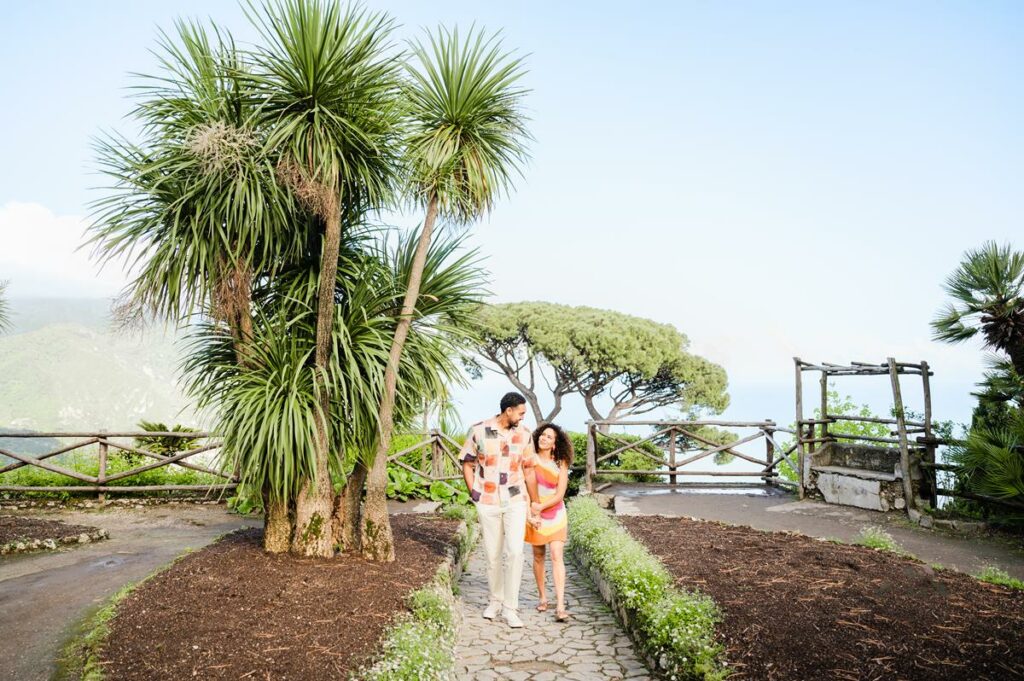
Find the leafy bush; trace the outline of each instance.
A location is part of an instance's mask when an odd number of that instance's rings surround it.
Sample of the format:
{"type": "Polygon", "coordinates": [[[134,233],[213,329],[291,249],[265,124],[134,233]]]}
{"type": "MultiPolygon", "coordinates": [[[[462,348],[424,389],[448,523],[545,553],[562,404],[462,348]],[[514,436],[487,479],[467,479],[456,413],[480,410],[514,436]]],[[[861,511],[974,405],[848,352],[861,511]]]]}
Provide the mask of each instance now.
{"type": "Polygon", "coordinates": [[[628,533],[592,499],[584,497],[573,500],[569,505],[569,531],[572,551],[583,556],[612,585],[623,605],[635,621],[635,641],[652,659],[657,660],[668,678],[683,679],[723,679],[727,673],[718,659],[722,648],[715,640],[715,625],[720,619],[718,608],[710,598],[698,592],[681,591],[675,588],[671,576],[658,559],[628,533]]]}
{"type": "Polygon", "coordinates": [[[949,457],[952,462],[961,467],[958,476],[959,481],[968,491],[1006,501],[1024,503],[1024,410],[1015,410],[1002,426],[974,426],[962,446],[953,448],[949,457]]]}

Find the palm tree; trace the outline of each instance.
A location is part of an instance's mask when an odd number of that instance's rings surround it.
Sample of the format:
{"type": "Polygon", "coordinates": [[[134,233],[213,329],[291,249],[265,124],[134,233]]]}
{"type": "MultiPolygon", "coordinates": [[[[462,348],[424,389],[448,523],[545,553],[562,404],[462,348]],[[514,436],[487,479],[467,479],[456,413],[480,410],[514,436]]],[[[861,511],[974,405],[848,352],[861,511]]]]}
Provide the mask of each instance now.
{"type": "Polygon", "coordinates": [[[330,478],[332,434],[326,416],[330,411],[331,394],[326,376],[330,363],[335,314],[335,287],[342,227],[361,224],[368,211],[384,206],[393,199],[398,167],[395,151],[400,119],[398,105],[400,62],[388,45],[394,22],[389,17],[323,0],[279,0],[249,14],[266,44],[255,51],[255,68],[250,81],[260,103],[259,121],[267,130],[267,151],[275,160],[276,172],[318,220],[322,232],[317,303],[315,312],[316,342],[313,351],[320,408],[316,415],[317,458],[313,476],[304,483],[296,502],[292,551],[304,556],[333,556],[332,527],[333,495],[330,478]]]}
{"type": "MultiPolygon", "coordinates": [[[[150,317],[183,324],[193,314],[206,315],[225,324],[230,333],[232,354],[236,363],[245,364],[252,327],[252,286],[256,279],[273,275],[281,263],[299,256],[308,237],[295,226],[297,205],[276,180],[276,169],[264,153],[265,133],[257,118],[256,96],[243,76],[249,67],[227,32],[215,29],[211,33],[196,23],[177,22],[177,40],[163,34],[160,44],[161,73],[143,78],[134,115],[141,125],[143,142],[133,143],[122,137],[108,136],[97,143],[101,169],[113,182],[107,195],[96,203],[90,241],[96,258],[105,263],[125,259],[139,271],[125,290],[119,312],[125,322],[150,317]]],[[[273,551],[286,550],[289,536],[286,501],[272,497],[263,500],[267,508],[266,547],[273,551]]]]}
{"type": "Polygon", "coordinates": [[[471,31],[463,42],[456,31],[442,30],[430,36],[429,47],[415,41],[410,47],[418,63],[406,66],[410,82],[403,92],[407,100],[405,150],[412,200],[426,212],[412,260],[399,319],[390,348],[379,415],[379,438],[367,482],[367,493],[362,522],[362,552],[368,558],[384,561],[394,560],[393,542],[386,504],[386,459],[394,428],[396,394],[404,346],[417,312],[422,315],[421,280],[437,217],[468,224],[491,209],[496,198],[511,187],[512,176],[526,156],[524,143],[528,136],[520,106],[525,90],[518,85],[523,72],[521,60],[503,52],[499,41],[471,31]]]}
{"type": "Polygon", "coordinates": [[[0,333],[9,330],[11,326],[9,303],[6,296],[6,290],[9,282],[5,280],[0,280],[0,333]]]}
{"type": "Polygon", "coordinates": [[[1017,375],[1024,378],[1024,253],[1012,250],[1009,245],[1000,246],[990,240],[979,249],[967,252],[958,269],[947,278],[945,289],[954,300],[932,322],[935,339],[953,343],[962,342],[981,333],[987,347],[1006,353],[1017,375]]]}

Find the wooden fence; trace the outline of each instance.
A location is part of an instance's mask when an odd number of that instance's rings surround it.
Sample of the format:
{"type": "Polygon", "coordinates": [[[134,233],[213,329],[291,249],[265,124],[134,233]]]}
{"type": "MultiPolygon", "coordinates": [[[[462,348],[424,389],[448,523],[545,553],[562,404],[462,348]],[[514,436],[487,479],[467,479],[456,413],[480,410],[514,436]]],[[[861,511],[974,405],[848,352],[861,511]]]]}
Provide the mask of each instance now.
{"type": "Polygon", "coordinates": [[[728,478],[758,478],[762,483],[770,485],[795,485],[780,476],[777,467],[784,460],[796,471],[800,465],[792,456],[797,447],[796,443],[783,447],[775,440],[778,433],[796,434],[792,429],[781,427],[771,420],[752,422],[706,420],[690,421],[650,421],[600,420],[588,422],[586,460],[584,475],[584,487],[590,491],[599,491],[611,483],[599,483],[598,478],[603,475],[650,475],[667,477],[669,484],[678,484],[679,477],[694,476],[708,476],[728,478]],[[725,453],[757,465],[760,469],[752,471],[698,470],[683,469],[690,464],[718,454],[725,453]],[[633,451],[645,457],[658,466],[653,469],[629,469],[610,467],[606,463],[628,451],[633,451]],[[704,426],[740,429],[753,432],[724,444],[718,444],[699,432],[704,426]],[[622,427],[636,426],[653,428],[652,435],[630,443],[607,431],[613,426],[622,427]],[[737,449],[759,441],[763,442],[764,454],[758,457],[737,449]],[[600,444],[602,438],[609,440],[618,447],[601,455],[600,444]],[[658,456],[644,448],[650,443],[659,450],[658,456]]]}
{"type": "Polygon", "coordinates": [[[95,492],[102,501],[107,493],[158,492],[167,491],[222,492],[234,489],[238,483],[237,475],[187,460],[200,454],[217,450],[221,442],[206,432],[60,432],[23,434],[17,433],[5,433],[2,438],[37,439],[76,439],[77,441],[38,456],[30,456],[0,448],[0,454],[16,460],[0,469],[0,475],[25,466],[32,466],[76,480],[84,484],[60,486],[21,486],[0,484],[0,492],[95,492]],[[173,464],[185,468],[223,478],[226,482],[222,484],[194,485],[121,485],[110,484],[138,474],[173,464]],[[94,477],[47,460],[55,456],[98,445],[98,473],[94,477]],[[206,440],[202,444],[174,454],[161,454],[139,446],[116,441],[120,439],[156,438],[154,437],[190,440],[206,440]],[[114,474],[107,472],[111,448],[155,460],[114,474]]]}
{"type": "Polygon", "coordinates": [[[422,478],[425,485],[435,481],[449,482],[463,479],[462,468],[457,455],[462,446],[441,430],[433,429],[423,434],[422,440],[389,456],[388,463],[397,466],[422,478]],[[408,464],[408,456],[419,451],[419,460],[413,465],[408,464]]]}

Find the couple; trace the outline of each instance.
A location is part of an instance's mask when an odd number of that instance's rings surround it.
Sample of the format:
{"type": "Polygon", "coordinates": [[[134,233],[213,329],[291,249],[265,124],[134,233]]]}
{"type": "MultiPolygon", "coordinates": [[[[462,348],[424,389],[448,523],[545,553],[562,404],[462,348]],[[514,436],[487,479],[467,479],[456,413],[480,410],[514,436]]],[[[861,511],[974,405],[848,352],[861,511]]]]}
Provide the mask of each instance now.
{"type": "Polygon", "coordinates": [[[533,546],[533,566],[539,593],[538,611],[546,612],[545,567],[545,548],[550,545],[556,598],[556,621],[566,621],[569,616],[564,602],[565,576],[563,552],[567,536],[567,518],[564,500],[573,453],[571,442],[564,432],[553,424],[541,424],[533,433],[521,423],[526,413],[526,399],[515,391],[502,397],[499,415],[472,426],[460,454],[465,481],[477,510],[488,567],[490,601],[483,618],[495,619],[500,613],[511,628],[524,626],[518,614],[524,540],[533,546]]]}

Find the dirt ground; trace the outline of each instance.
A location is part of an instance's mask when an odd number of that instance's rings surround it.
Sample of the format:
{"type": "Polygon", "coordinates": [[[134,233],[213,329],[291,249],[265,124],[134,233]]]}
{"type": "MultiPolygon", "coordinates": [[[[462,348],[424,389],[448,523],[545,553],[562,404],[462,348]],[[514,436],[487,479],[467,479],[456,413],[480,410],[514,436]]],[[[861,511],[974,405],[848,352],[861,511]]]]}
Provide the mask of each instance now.
{"type": "Polygon", "coordinates": [[[244,530],[192,554],[138,588],[119,605],[102,658],[105,676],[112,681],[196,678],[211,679],[282,679],[346,678],[349,673],[371,660],[382,635],[397,614],[405,610],[405,597],[431,579],[455,535],[457,522],[434,516],[398,515],[392,518],[398,560],[384,565],[347,555],[330,561],[266,554],[260,549],[261,530],[244,530]]]}
{"type": "Polygon", "coordinates": [[[619,518],[630,531],[660,557],[682,588],[696,588],[708,594],[720,605],[724,618],[718,629],[735,679],[856,680],[1024,679],[1024,592],[982,583],[969,576],[949,570],[934,570],[926,564],[861,547],[835,544],[803,536],[680,518],[634,516],[619,518]]]}
{"type": "Polygon", "coordinates": [[[85,533],[90,535],[99,528],[81,525],[69,524],[54,520],[10,515],[12,516],[0,516],[0,545],[16,540],[33,539],[43,540],[50,539],[57,541],[64,537],[85,533]]]}

